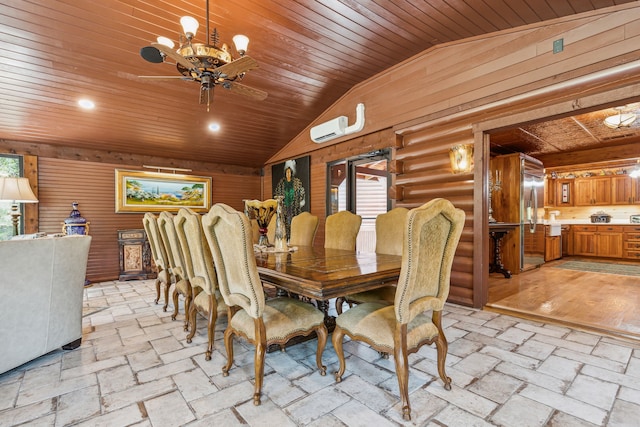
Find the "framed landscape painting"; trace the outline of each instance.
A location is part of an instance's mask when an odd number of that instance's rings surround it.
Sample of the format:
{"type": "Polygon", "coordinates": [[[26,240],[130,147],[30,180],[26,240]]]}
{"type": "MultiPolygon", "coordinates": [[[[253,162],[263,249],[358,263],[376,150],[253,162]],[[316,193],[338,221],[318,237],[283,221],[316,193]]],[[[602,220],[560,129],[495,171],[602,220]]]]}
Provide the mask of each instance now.
{"type": "Polygon", "coordinates": [[[176,211],[183,207],[189,208],[197,212],[207,212],[211,206],[212,178],[207,177],[168,173],[139,171],[115,169],[116,213],[136,213],[145,212],[176,211]]]}

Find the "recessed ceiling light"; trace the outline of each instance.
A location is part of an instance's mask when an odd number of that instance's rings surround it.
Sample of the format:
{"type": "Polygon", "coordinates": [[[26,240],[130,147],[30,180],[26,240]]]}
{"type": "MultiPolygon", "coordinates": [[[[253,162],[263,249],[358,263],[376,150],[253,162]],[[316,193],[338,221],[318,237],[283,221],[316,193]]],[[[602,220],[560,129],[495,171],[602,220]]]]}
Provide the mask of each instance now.
{"type": "Polygon", "coordinates": [[[95,108],[95,104],[93,101],[86,99],[82,99],[78,101],[78,105],[83,108],[86,109],[91,109],[95,108]]]}
{"type": "Polygon", "coordinates": [[[217,123],[212,123],[208,125],[208,129],[211,131],[215,132],[220,130],[220,125],[217,123]]]}

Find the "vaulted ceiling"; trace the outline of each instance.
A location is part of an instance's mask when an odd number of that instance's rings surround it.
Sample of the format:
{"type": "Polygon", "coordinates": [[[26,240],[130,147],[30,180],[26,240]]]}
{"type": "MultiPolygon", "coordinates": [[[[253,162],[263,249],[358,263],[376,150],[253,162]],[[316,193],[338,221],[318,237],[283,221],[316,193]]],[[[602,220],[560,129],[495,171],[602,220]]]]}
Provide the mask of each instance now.
{"type": "MultiPolygon", "coordinates": [[[[0,140],[31,144],[42,143],[74,150],[98,150],[255,167],[261,167],[266,161],[354,85],[434,45],[629,2],[624,0],[259,0],[210,1],[210,28],[216,27],[222,42],[230,43],[234,34],[246,34],[250,40],[247,54],[257,61],[260,68],[247,72],[241,83],[268,93],[266,100],[257,101],[216,87],[210,111],[199,103],[199,84],[190,81],[143,79],[140,75],[178,75],[174,65],[147,63],[138,52],[162,34],[178,42],[181,15],[192,15],[201,23],[196,39],[204,43],[206,0],[0,0],[0,140]],[[78,108],[77,101],[83,98],[94,100],[96,108],[88,111],[78,108]],[[206,126],[215,121],[222,128],[213,134],[206,126]]],[[[558,146],[550,133],[538,135],[530,128],[495,137],[496,143],[526,142],[543,150],[558,146]]],[[[580,128],[580,122],[565,117],[564,123],[580,128]]],[[[595,131],[589,138],[601,138],[595,131]]]]}

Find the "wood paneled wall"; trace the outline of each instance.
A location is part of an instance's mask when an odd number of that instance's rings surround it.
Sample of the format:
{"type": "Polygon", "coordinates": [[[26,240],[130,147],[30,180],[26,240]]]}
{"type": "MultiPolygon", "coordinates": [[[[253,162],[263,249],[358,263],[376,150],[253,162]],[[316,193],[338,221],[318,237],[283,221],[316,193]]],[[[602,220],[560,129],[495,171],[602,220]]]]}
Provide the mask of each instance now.
{"type": "MultiPolygon", "coordinates": [[[[392,129],[386,129],[375,133],[355,138],[340,145],[338,150],[333,146],[315,145],[316,150],[307,153],[310,157],[310,213],[319,217],[319,223],[314,244],[320,246],[324,245],[324,225],[326,217],[326,200],[325,196],[327,184],[327,163],[385,148],[391,148],[396,146],[396,136],[392,129]]],[[[264,179],[263,188],[264,198],[272,197],[272,179],[271,168],[274,164],[267,164],[264,169],[264,179]]]]}
{"type": "MultiPolygon", "coordinates": [[[[488,273],[487,173],[489,154],[486,131],[620,101],[640,97],[640,6],[634,3],[540,25],[532,25],[448,44],[439,45],[393,67],[354,87],[268,161],[272,163],[318,151],[318,147],[309,138],[309,128],[338,116],[346,115],[352,123],[356,103],[365,103],[365,126],[361,133],[373,135],[383,129],[392,129],[402,141],[395,155],[397,162],[392,192],[397,205],[412,207],[436,197],[446,197],[467,213],[467,222],[457,254],[452,277],[451,301],[481,307],[487,297],[488,273]],[[475,172],[471,175],[452,175],[448,162],[448,148],[456,144],[471,142],[475,148],[475,172]],[[564,52],[553,54],[553,41],[564,39],[564,52]]],[[[332,153],[332,158],[347,157],[354,146],[352,136],[345,136],[323,144],[322,153],[332,153]]],[[[325,194],[314,190],[311,205],[324,210],[325,194]]]]}
{"type": "MultiPolygon", "coordinates": [[[[117,279],[119,274],[119,247],[117,237],[117,229],[142,229],[142,213],[115,213],[115,168],[138,170],[142,168],[122,165],[39,157],[38,162],[39,201],[38,205],[39,223],[39,230],[49,233],[61,233],[64,220],[69,216],[74,201],[79,203],[79,209],[83,217],[90,222],[90,230],[89,234],[93,237],[88,261],[87,278],[92,281],[99,281],[117,279]]],[[[212,203],[223,202],[237,209],[243,209],[243,198],[258,198],[260,194],[260,178],[257,174],[252,176],[194,171],[189,174],[205,176],[212,176],[212,203]]]]}

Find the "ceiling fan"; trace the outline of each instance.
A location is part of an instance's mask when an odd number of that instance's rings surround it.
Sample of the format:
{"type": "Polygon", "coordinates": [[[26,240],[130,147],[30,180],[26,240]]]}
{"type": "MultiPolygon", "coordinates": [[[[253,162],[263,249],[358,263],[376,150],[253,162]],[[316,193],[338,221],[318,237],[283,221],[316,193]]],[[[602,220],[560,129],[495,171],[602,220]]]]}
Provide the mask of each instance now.
{"type": "Polygon", "coordinates": [[[207,104],[207,112],[213,99],[213,89],[217,86],[255,100],[263,100],[268,96],[267,92],[239,83],[247,71],[258,68],[258,63],[253,59],[245,54],[249,40],[245,35],[237,35],[232,38],[240,57],[234,60],[226,43],[218,47],[219,39],[217,28],[210,34],[209,29],[209,0],[206,0],[206,31],[210,44],[196,43],[192,41],[199,26],[198,21],[193,17],[185,16],[180,19],[184,34],[180,34],[180,47],[174,51],[175,42],[165,37],[158,37],[158,41],[140,49],[140,54],[144,60],[154,63],[161,63],[170,60],[174,61],[180,76],[139,76],[140,78],[155,79],[179,79],[198,82],[200,86],[199,104],[207,104]]]}

